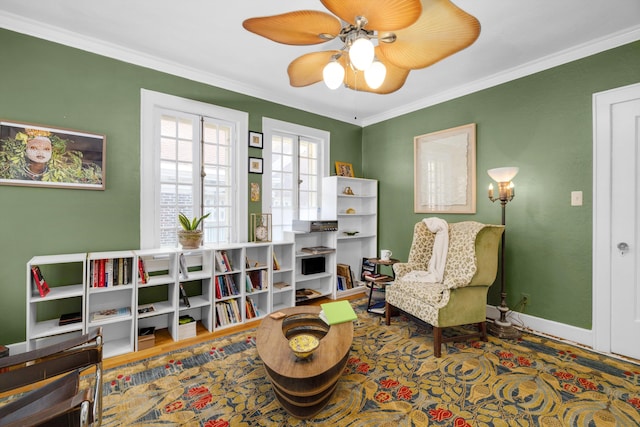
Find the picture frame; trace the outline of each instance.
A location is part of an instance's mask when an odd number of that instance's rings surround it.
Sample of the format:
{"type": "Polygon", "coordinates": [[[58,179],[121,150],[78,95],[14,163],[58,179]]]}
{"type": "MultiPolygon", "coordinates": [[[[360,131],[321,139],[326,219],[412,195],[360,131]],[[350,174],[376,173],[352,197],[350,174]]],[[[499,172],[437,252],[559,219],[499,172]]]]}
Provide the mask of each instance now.
{"type": "Polygon", "coordinates": [[[5,185],[100,190],[105,190],[106,172],[106,135],[76,130],[52,127],[38,124],[0,120],[0,185],[5,185]]]}
{"type": "Polygon", "coordinates": [[[336,161],[335,163],[336,175],[346,177],[354,177],[354,172],[352,164],[344,162],[336,161]]]}
{"type": "Polygon", "coordinates": [[[476,123],[456,127],[414,137],[414,213],[439,213],[470,214],[476,212],[476,123]]]}
{"type": "Polygon", "coordinates": [[[249,173],[259,174],[263,174],[263,158],[249,157],[249,173]]]}
{"type": "Polygon", "coordinates": [[[249,133],[249,137],[248,141],[249,147],[257,148],[259,149],[263,149],[263,133],[254,131],[250,131],[249,133]]]}

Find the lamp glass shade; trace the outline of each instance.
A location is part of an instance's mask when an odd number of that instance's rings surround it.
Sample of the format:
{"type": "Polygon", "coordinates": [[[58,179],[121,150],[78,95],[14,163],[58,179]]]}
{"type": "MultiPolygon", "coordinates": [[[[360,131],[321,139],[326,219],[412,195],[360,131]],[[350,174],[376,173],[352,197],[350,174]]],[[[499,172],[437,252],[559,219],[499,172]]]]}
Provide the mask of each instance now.
{"type": "Polygon", "coordinates": [[[368,86],[372,89],[378,89],[382,84],[386,76],[386,68],[384,64],[377,60],[374,60],[370,67],[367,68],[364,73],[365,80],[368,86]]]}
{"type": "Polygon", "coordinates": [[[499,168],[489,169],[487,172],[490,177],[498,183],[503,182],[510,182],[517,174],[520,168],[516,167],[503,167],[499,168]]]}
{"type": "Polygon", "coordinates": [[[323,69],[323,78],[324,82],[329,89],[334,90],[341,86],[342,82],[343,83],[345,72],[344,68],[336,61],[332,59],[323,69]]]}
{"type": "Polygon", "coordinates": [[[355,40],[349,49],[349,57],[352,65],[357,69],[362,71],[367,69],[372,64],[375,55],[373,43],[369,39],[362,37],[355,40]]]}

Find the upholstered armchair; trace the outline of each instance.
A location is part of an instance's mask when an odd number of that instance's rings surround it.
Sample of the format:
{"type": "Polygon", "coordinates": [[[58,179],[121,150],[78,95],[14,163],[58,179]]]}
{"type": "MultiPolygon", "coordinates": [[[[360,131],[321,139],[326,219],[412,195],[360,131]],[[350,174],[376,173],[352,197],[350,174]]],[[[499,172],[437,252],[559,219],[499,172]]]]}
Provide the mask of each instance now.
{"type": "Polygon", "coordinates": [[[396,278],[394,284],[386,287],[386,324],[390,325],[391,317],[399,309],[433,326],[434,352],[435,357],[441,357],[441,343],[448,341],[477,338],[487,341],[486,322],[486,308],[488,288],[493,284],[497,273],[499,242],[505,226],[482,224],[478,222],[468,221],[448,224],[448,244],[441,283],[426,282],[429,263],[433,253],[436,234],[431,232],[423,220],[415,225],[413,239],[407,263],[397,263],[393,266],[396,278]],[[443,338],[442,330],[447,327],[476,324],[479,331],[443,338]]]}

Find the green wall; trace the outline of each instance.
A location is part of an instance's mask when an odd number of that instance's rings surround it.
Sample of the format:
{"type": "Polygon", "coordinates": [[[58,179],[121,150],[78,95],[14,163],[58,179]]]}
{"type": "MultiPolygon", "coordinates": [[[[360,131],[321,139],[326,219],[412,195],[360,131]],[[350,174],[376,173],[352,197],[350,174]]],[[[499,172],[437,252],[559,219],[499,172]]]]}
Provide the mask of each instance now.
{"type": "MultiPolygon", "coordinates": [[[[0,303],[0,344],[20,342],[25,340],[25,264],[32,256],[93,251],[135,249],[139,246],[140,89],[144,88],[248,112],[250,130],[261,131],[263,116],[332,131],[331,162],[337,159],[352,162],[360,174],[362,128],[342,122],[221,89],[5,30],[0,29],[0,44],[3,58],[0,70],[0,119],[26,122],[103,134],[107,135],[106,176],[106,191],[98,191],[6,186],[0,186],[0,288],[3,294],[0,303]]],[[[249,212],[260,212],[260,203],[250,203],[249,212]]],[[[261,157],[261,150],[251,148],[248,155],[261,157]]],[[[252,174],[251,181],[260,178],[252,174]]]]}
{"type": "MultiPolygon", "coordinates": [[[[260,131],[263,116],[331,131],[331,165],[336,160],[352,162],[356,175],[380,180],[379,247],[393,249],[394,256],[406,260],[414,223],[427,215],[413,213],[413,136],[470,123],[477,123],[477,213],[473,215],[441,215],[449,221],[472,220],[500,223],[500,206],[487,200],[488,168],[513,165],[521,168],[516,180],[517,197],[507,206],[507,281],[510,308],[516,304],[523,292],[531,295],[525,314],[591,329],[592,125],[591,94],[640,81],[640,41],[362,129],[348,124],[262,100],[0,29],[3,60],[0,69],[0,118],[107,134],[106,191],[96,191],[0,186],[0,288],[3,292],[0,302],[0,345],[25,340],[25,263],[35,255],[137,248],[139,240],[139,145],[140,89],[143,88],[249,112],[249,129],[260,131]],[[584,206],[570,207],[570,192],[576,189],[584,192],[584,206]]],[[[492,286],[490,302],[498,304],[498,286],[492,286]]],[[[260,203],[250,203],[249,212],[260,212],[260,203]]],[[[260,156],[262,151],[250,148],[249,155],[260,156]]]]}
{"type": "MultiPolygon", "coordinates": [[[[590,330],[592,318],[592,93],[640,82],[640,41],[631,44],[364,128],[363,141],[363,168],[367,177],[380,180],[379,247],[392,249],[395,257],[406,259],[411,241],[413,225],[427,215],[413,213],[413,140],[415,136],[470,123],[477,123],[477,210],[475,215],[438,215],[449,221],[474,220],[491,223],[501,223],[500,205],[488,201],[486,190],[491,180],[485,170],[503,166],[517,166],[521,169],[515,179],[516,197],[507,206],[506,254],[505,273],[509,307],[515,308],[524,292],[531,296],[524,313],[590,330]],[[575,190],[583,191],[583,207],[570,207],[570,193],[575,190]]],[[[490,290],[490,303],[499,304],[499,280],[490,290]]]]}

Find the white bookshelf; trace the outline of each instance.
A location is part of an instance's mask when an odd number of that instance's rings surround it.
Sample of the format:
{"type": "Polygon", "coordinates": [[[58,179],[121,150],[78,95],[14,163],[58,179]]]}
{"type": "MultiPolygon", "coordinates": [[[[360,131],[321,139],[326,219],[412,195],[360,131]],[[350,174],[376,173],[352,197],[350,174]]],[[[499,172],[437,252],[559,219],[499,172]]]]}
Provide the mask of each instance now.
{"type": "Polygon", "coordinates": [[[34,257],[26,264],[27,316],[27,349],[31,350],[103,327],[104,357],[110,357],[138,350],[138,329],[149,327],[168,330],[173,340],[177,341],[185,337],[180,335],[179,317],[189,315],[211,332],[262,318],[271,312],[295,305],[295,248],[292,240],[283,242],[243,243],[203,247],[191,250],[165,248],[39,256],[34,257]],[[45,297],[41,297],[32,278],[31,266],[39,266],[51,290],[45,297]],[[130,311],[127,315],[93,318],[92,313],[127,307],[130,311]],[[80,322],[59,326],[60,315],[79,311],[82,317],[80,322]],[[216,284],[226,279],[234,282],[236,286],[234,292],[218,294],[216,284]],[[113,281],[99,279],[100,263],[114,276],[113,281]],[[220,254],[226,254],[229,266],[223,268],[216,259],[220,254]],[[139,307],[152,304],[154,311],[138,312],[139,307]],[[279,261],[280,269],[273,270],[273,253],[279,261]],[[188,298],[189,307],[182,296],[180,289],[181,283],[188,298]],[[138,268],[140,261],[144,267],[144,281],[138,268]],[[285,281],[289,286],[282,288],[273,285],[285,281]],[[181,270],[181,257],[186,267],[186,275],[181,270]],[[253,304],[253,311],[248,311],[248,302],[253,304]]]}
{"type": "Polygon", "coordinates": [[[135,349],[135,322],[134,318],[135,302],[135,278],[134,271],[135,256],[132,251],[114,251],[112,252],[96,252],[87,254],[86,279],[86,303],[84,309],[84,319],[86,319],[86,331],[91,332],[99,327],[103,328],[103,353],[105,358],[130,352],[135,349]],[[129,314],[109,317],[102,319],[93,319],[93,314],[107,310],[125,308],[129,309],[129,314]]]}
{"type": "Polygon", "coordinates": [[[81,322],[59,326],[59,317],[63,314],[74,312],[84,313],[85,299],[86,253],[77,253],[74,254],[35,256],[26,264],[26,290],[27,294],[26,317],[26,349],[29,351],[67,339],[74,335],[82,335],[84,331],[86,315],[81,322]],[[32,277],[32,266],[38,266],[50,289],[49,293],[42,298],[32,277]]]}
{"type": "Polygon", "coordinates": [[[377,256],[378,197],[378,181],[370,179],[331,176],[323,178],[323,186],[322,219],[338,219],[336,263],[350,265],[354,287],[340,291],[336,290],[338,298],[366,291],[366,285],[360,281],[360,275],[363,258],[372,258],[377,256]],[[351,195],[345,192],[346,188],[351,188],[351,195]]]}

